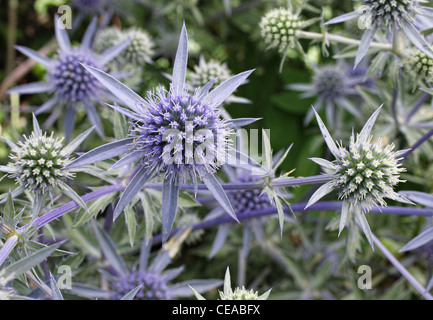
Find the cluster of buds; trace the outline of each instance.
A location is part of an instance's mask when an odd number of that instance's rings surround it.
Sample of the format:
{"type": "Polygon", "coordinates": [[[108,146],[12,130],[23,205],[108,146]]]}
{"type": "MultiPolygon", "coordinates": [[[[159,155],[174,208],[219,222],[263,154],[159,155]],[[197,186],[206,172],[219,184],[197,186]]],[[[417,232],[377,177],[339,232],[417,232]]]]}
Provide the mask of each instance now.
{"type": "Polygon", "coordinates": [[[268,47],[273,48],[277,48],[282,53],[288,46],[293,47],[296,39],[296,32],[300,29],[301,25],[298,15],[295,14],[290,10],[283,8],[278,8],[270,11],[263,16],[260,22],[261,35],[268,47]]]}
{"type": "Polygon", "coordinates": [[[56,187],[61,186],[68,179],[73,178],[74,174],[63,169],[70,161],[63,149],[63,138],[54,138],[53,133],[48,137],[45,132],[43,135],[36,135],[33,131],[29,138],[24,136],[26,140],[17,142],[18,149],[12,149],[13,154],[9,158],[15,162],[7,164],[8,166],[14,168],[14,172],[10,174],[10,177],[15,178],[18,183],[36,193],[42,193],[49,192],[56,187]]]}

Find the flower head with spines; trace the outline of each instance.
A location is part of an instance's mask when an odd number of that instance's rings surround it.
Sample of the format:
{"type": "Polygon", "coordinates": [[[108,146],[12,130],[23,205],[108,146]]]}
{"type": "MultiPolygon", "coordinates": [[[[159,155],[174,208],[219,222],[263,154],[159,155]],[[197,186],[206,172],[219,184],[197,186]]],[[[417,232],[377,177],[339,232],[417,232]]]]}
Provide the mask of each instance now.
{"type": "Polygon", "coordinates": [[[120,276],[117,282],[112,283],[114,293],[113,299],[118,300],[120,299],[133,289],[141,285],[140,289],[135,296],[137,300],[171,300],[173,297],[169,289],[168,282],[169,278],[162,275],[156,272],[149,272],[146,270],[142,270],[138,271],[132,271],[125,275],[120,276]]]}
{"type": "Polygon", "coordinates": [[[428,84],[433,82],[433,58],[429,56],[422,51],[417,49],[413,49],[408,55],[404,62],[405,69],[408,74],[414,79],[414,87],[416,82],[420,80],[428,84]]]}
{"type": "Polygon", "coordinates": [[[381,141],[373,142],[370,133],[380,111],[381,107],[373,113],[359,134],[352,133],[348,150],[341,143],[335,144],[319,115],[315,113],[322,134],[335,160],[331,162],[320,158],[312,158],[310,159],[320,165],[329,176],[330,181],[321,186],[311,197],[306,207],[310,206],[332,191],[337,190],[339,199],[343,201],[339,232],[345,227],[349,212],[353,211],[369,241],[372,245],[370,230],[367,223],[364,214],[374,207],[387,206],[385,198],[406,203],[413,203],[408,199],[394,191],[395,186],[400,182],[400,173],[406,171],[401,165],[402,156],[406,150],[394,151],[394,144],[383,147],[381,141]]]}
{"type": "Polygon", "coordinates": [[[125,105],[130,109],[114,105],[110,107],[130,118],[131,126],[128,138],[101,146],[83,155],[69,164],[68,168],[78,167],[98,161],[109,159],[126,153],[127,155],[113,165],[113,169],[138,161],[138,166],[125,190],[121,196],[113,214],[115,220],[148,181],[154,178],[163,178],[162,199],[162,226],[163,242],[167,240],[176,216],[180,184],[189,179],[196,187],[198,178],[202,180],[210,191],[215,193],[220,204],[233,219],[238,220],[224,190],[214,175],[221,165],[231,155],[228,151],[230,146],[229,134],[233,128],[230,122],[220,117],[219,107],[254,70],[247,71],[231,77],[212,90],[214,80],[190,93],[186,81],[188,53],[188,39],[185,24],[182,29],[171,78],[171,84],[169,90],[160,87],[148,92],[146,98],[142,98],[129,88],[111,76],[100,70],[86,65],[87,70],[93,75],[125,105]]]}
{"type": "Polygon", "coordinates": [[[18,149],[13,149],[10,159],[14,161],[7,166],[15,167],[17,171],[9,176],[16,179],[17,183],[36,193],[41,193],[50,192],[61,184],[65,183],[67,179],[73,178],[74,174],[63,169],[70,161],[69,157],[63,149],[63,138],[54,138],[53,133],[48,137],[45,131],[44,135],[39,135],[32,132],[29,138],[25,137],[25,142],[17,141],[18,149]]]}
{"type": "Polygon", "coordinates": [[[414,15],[418,13],[423,13],[419,6],[418,1],[414,0],[364,0],[363,4],[367,6],[370,10],[371,15],[372,23],[376,23],[390,27],[395,23],[400,24],[403,20],[414,21],[414,15]]]}
{"type": "MultiPolygon", "coordinates": [[[[253,189],[251,190],[245,190],[229,191],[228,195],[232,203],[234,209],[236,213],[242,213],[248,211],[262,210],[269,208],[273,206],[268,196],[262,193],[261,189],[253,189]]],[[[237,177],[234,182],[246,183],[249,182],[257,182],[262,180],[261,176],[255,175],[245,174],[237,177]]]]}
{"type": "MultiPolygon", "coordinates": [[[[359,91],[355,88],[360,85],[365,85],[369,83],[365,80],[365,73],[361,66],[356,69],[357,73],[352,70],[354,68],[341,59],[335,64],[328,64],[320,67],[311,62],[311,67],[314,73],[313,74],[311,83],[298,83],[286,85],[286,88],[302,92],[301,98],[317,97],[314,106],[318,112],[325,107],[328,124],[333,127],[338,127],[338,121],[335,119],[340,119],[344,110],[357,117],[361,117],[361,112],[357,106],[353,102],[359,95],[359,91]]],[[[309,124],[315,115],[312,109],[308,111],[304,121],[305,124],[309,124]]]]}
{"type": "Polygon", "coordinates": [[[113,61],[120,67],[130,64],[136,67],[140,67],[146,63],[152,63],[152,57],[154,53],[154,42],[148,33],[144,30],[137,27],[133,27],[126,29],[120,29],[116,27],[108,27],[98,32],[95,37],[94,46],[95,51],[102,52],[106,50],[110,47],[121,43],[130,40],[130,42],[121,55],[117,56],[113,61]]]}
{"type": "Polygon", "coordinates": [[[33,130],[28,138],[24,134],[24,140],[15,143],[3,138],[11,149],[10,162],[5,166],[0,166],[0,172],[8,173],[8,177],[15,179],[19,187],[13,191],[14,198],[26,191],[30,191],[35,196],[34,213],[34,217],[38,214],[45,200],[47,194],[53,204],[55,191],[59,190],[87,210],[85,203],[66,182],[75,177],[75,172],[83,170],[79,169],[70,170],[63,168],[72,161],[71,155],[75,150],[86,138],[93,131],[93,127],[82,133],[67,145],[63,145],[64,138],[58,138],[54,137],[54,132],[49,135],[40,129],[36,116],[33,114],[33,130]]]}
{"type": "Polygon", "coordinates": [[[151,63],[154,52],[154,44],[150,36],[146,31],[136,27],[132,27],[122,32],[120,42],[125,41],[131,38],[131,43],[127,47],[121,56],[118,57],[118,59],[124,59],[128,63],[135,65],[141,65],[145,63],[151,63]]]}
{"type": "Polygon", "coordinates": [[[201,101],[197,91],[193,96],[185,92],[181,95],[175,95],[170,91],[166,92],[164,88],[158,88],[156,92],[148,91],[145,116],[139,121],[133,122],[132,126],[131,135],[134,139],[134,149],[144,155],[140,162],[148,167],[152,171],[163,175],[165,179],[176,181],[185,182],[189,179],[196,179],[206,173],[215,173],[221,165],[218,161],[226,152],[228,141],[228,137],[231,131],[227,123],[223,121],[219,111],[214,109],[208,104],[201,101]],[[202,151],[200,146],[206,146],[211,152],[202,151]]]}
{"type": "Polygon", "coordinates": [[[200,287],[200,292],[205,292],[221,285],[222,281],[218,279],[193,279],[189,281],[174,283],[174,280],[184,271],[184,267],[168,268],[173,261],[173,259],[180,249],[185,238],[184,234],[179,236],[175,235],[160,249],[152,252],[152,243],[144,238],[140,246],[139,257],[133,265],[128,265],[120,254],[116,245],[111,238],[101,226],[95,223],[94,227],[96,238],[100,245],[106,257],[108,265],[107,272],[110,272],[110,294],[112,299],[121,299],[136,289],[135,300],[170,300],[179,298],[192,296],[192,292],[188,291],[188,283],[193,283],[200,287]]]}
{"type": "Polygon", "coordinates": [[[299,16],[295,14],[289,9],[283,8],[279,8],[273,9],[265,14],[262,18],[259,25],[261,31],[261,35],[268,47],[273,48],[277,48],[281,53],[288,47],[294,47],[296,38],[296,32],[300,29],[301,25],[299,16]]]}
{"type": "Polygon", "coordinates": [[[414,23],[416,15],[425,16],[431,18],[433,17],[433,9],[427,6],[423,6],[420,4],[427,1],[421,0],[363,0],[363,4],[352,12],[341,15],[332,19],[324,24],[327,25],[344,22],[355,19],[363,22],[365,30],[361,39],[355,61],[355,67],[359,64],[366,54],[379,29],[385,28],[388,33],[392,35],[396,35],[398,30],[402,30],[408,39],[420,50],[429,56],[433,58],[433,50],[424,37],[416,27],[414,23]]]}
{"type": "MultiPolygon", "coordinates": [[[[47,71],[46,81],[20,85],[7,91],[11,93],[29,94],[47,92],[54,96],[37,109],[36,114],[50,111],[54,108],[65,108],[65,114],[63,118],[66,142],[70,140],[75,124],[77,109],[82,107],[86,112],[90,123],[95,127],[95,131],[103,138],[104,132],[100,118],[95,106],[113,96],[104,88],[84,69],[83,64],[92,66],[101,69],[105,69],[106,65],[120,54],[128,45],[130,41],[128,40],[111,47],[99,54],[91,51],[93,36],[97,28],[97,21],[95,17],[86,30],[80,46],[73,46],[65,29],[61,24],[60,20],[56,15],[55,20],[55,33],[59,48],[53,58],[46,57],[31,49],[20,46],[16,47],[19,51],[46,67],[47,71]]],[[[54,122],[62,113],[55,111],[49,119],[54,122]]]]}

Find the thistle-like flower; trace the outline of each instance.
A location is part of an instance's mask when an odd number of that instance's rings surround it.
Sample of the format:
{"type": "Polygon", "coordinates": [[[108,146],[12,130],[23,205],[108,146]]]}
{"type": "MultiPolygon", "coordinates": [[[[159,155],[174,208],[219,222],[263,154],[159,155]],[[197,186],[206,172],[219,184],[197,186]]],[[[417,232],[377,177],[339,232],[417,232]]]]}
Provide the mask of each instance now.
{"type": "Polygon", "coordinates": [[[430,86],[433,81],[433,58],[428,56],[427,54],[420,50],[415,49],[410,52],[404,62],[405,71],[408,73],[414,83],[414,88],[417,83],[422,85],[422,84],[430,86]]]}
{"type": "Polygon", "coordinates": [[[386,206],[385,198],[406,203],[412,203],[411,201],[395,192],[394,189],[397,184],[404,181],[399,179],[400,173],[406,171],[401,166],[401,155],[407,150],[393,151],[395,145],[391,144],[383,147],[381,141],[373,142],[370,133],[381,109],[381,106],[373,114],[366,123],[360,133],[356,135],[352,133],[348,150],[341,143],[335,144],[320,117],[316,112],[316,117],[323,136],[328,147],[336,159],[332,162],[319,158],[310,159],[320,165],[329,176],[330,181],[320,187],[311,197],[306,207],[310,206],[332,191],[337,190],[339,199],[343,201],[339,230],[340,234],[346,224],[348,214],[353,212],[372,246],[371,234],[364,214],[373,207],[386,206]]]}
{"type": "Polygon", "coordinates": [[[357,18],[361,25],[366,29],[361,39],[355,62],[356,67],[367,52],[378,30],[384,28],[391,34],[395,35],[400,28],[403,31],[409,40],[419,49],[429,56],[433,58],[433,50],[429,45],[418,29],[414,26],[415,16],[418,15],[425,16],[429,18],[433,18],[433,9],[429,7],[419,4],[428,1],[420,0],[363,0],[363,4],[354,11],[329,20],[325,25],[333,24],[343,22],[357,18]]]}
{"type": "MultiPolygon", "coordinates": [[[[223,291],[219,291],[220,296],[221,300],[267,300],[269,296],[272,289],[269,290],[263,294],[259,296],[258,291],[251,289],[249,290],[244,287],[240,288],[236,287],[234,291],[231,287],[231,280],[229,267],[227,267],[224,280],[224,286],[223,291]]],[[[190,286],[190,290],[191,289],[198,300],[207,300],[196,290],[190,286]]]]}
{"type": "MultiPolygon", "coordinates": [[[[320,67],[312,63],[314,75],[311,83],[303,83],[286,85],[288,89],[299,91],[303,92],[301,98],[317,97],[314,105],[319,112],[325,106],[328,124],[333,127],[337,126],[336,119],[338,115],[338,110],[343,109],[347,111],[356,117],[361,117],[361,113],[351,100],[359,96],[356,86],[363,84],[365,75],[363,74],[355,74],[347,66],[344,62],[340,62],[334,65],[327,65],[320,67]]],[[[305,118],[304,123],[309,124],[314,115],[313,110],[309,110],[305,118]]]]}
{"type": "Polygon", "coordinates": [[[213,81],[190,93],[185,82],[187,68],[188,48],[187,32],[184,25],[181,33],[179,45],[174,65],[170,90],[160,87],[148,92],[146,98],[142,98],[130,89],[109,75],[91,66],[85,68],[92,74],[127,106],[130,110],[117,106],[111,106],[131,119],[131,128],[128,138],[101,146],[83,155],[68,165],[69,168],[104,160],[126,153],[128,154],[112,167],[119,167],[135,161],[139,161],[138,168],[121,197],[115,209],[114,218],[118,216],[144,185],[148,181],[155,177],[164,179],[162,199],[162,215],[163,241],[167,239],[176,215],[180,184],[190,179],[195,186],[198,179],[202,180],[215,195],[222,207],[236,220],[236,216],[227,196],[214,175],[228,155],[229,135],[232,127],[229,121],[222,119],[218,108],[247,77],[251,74],[252,70],[231,77],[211,91],[213,81]]]}
{"type": "MultiPolygon", "coordinates": [[[[239,190],[227,192],[230,200],[236,213],[242,213],[248,211],[262,210],[267,208],[272,207],[272,203],[267,195],[262,193],[261,189],[254,189],[250,190],[239,190]]],[[[244,183],[251,182],[257,182],[262,180],[260,176],[254,175],[245,174],[237,177],[234,182],[244,183]]]]}
{"type": "Polygon", "coordinates": [[[91,23],[87,29],[82,41],[81,46],[72,46],[69,38],[65,30],[61,25],[59,20],[56,16],[55,21],[55,30],[57,41],[60,47],[55,57],[52,59],[41,55],[35,51],[29,48],[18,46],[16,47],[19,51],[38,62],[47,68],[47,74],[46,81],[21,85],[9,90],[9,93],[29,94],[47,92],[55,95],[36,110],[36,114],[50,111],[54,108],[50,120],[51,122],[56,120],[61,114],[59,109],[63,107],[65,109],[64,120],[65,140],[69,142],[75,123],[76,113],[78,107],[84,107],[90,122],[94,126],[96,131],[101,137],[104,135],[101,121],[95,106],[108,98],[112,98],[111,94],[104,88],[83,68],[81,64],[85,64],[98,68],[102,68],[124,50],[128,46],[129,42],[128,40],[108,49],[99,55],[90,50],[93,36],[97,26],[97,19],[93,19],[91,23]]]}
{"type": "Polygon", "coordinates": [[[295,47],[296,33],[302,26],[298,15],[292,12],[292,10],[284,8],[276,8],[266,13],[262,18],[259,24],[261,31],[261,35],[266,44],[269,48],[277,48],[280,53],[284,52],[287,47],[295,47]]]}
{"type": "Polygon", "coordinates": [[[135,299],[140,300],[170,300],[182,297],[188,297],[194,295],[188,288],[189,285],[194,285],[198,287],[200,292],[205,292],[221,285],[222,281],[218,279],[197,279],[176,283],[172,283],[174,279],[180,275],[184,270],[183,266],[170,269],[166,269],[172,262],[173,257],[176,255],[184,239],[183,237],[170,239],[163,248],[156,252],[151,252],[152,245],[144,239],[140,248],[139,262],[129,267],[119,254],[115,244],[106,232],[96,224],[95,229],[96,236],[107,259],[110,266],[109,271],[111,274],[111,298],[117,300],[127,295],[135,289],[136,290],[135,299]],[[151,255],[155,254],[151,261],[151,255]]]}
{"type": "Polygon", "coordinates": [[[42,132],[35,116],[33,114],[33,131],[29,137],[24,136],[24,141],[18,141],[17,144],[3,138],[11,148],[10,162],[5,166],[0,166],[0,172],[6,172],[9,178],[15,179],[19,187],[13,191],[13,197],[18,196],[27,190],[33,193],[35,197],[35,203],[34,208],[38,214],[44,202],[45,195],[48,195],[52,203],[54,200],[54,194],[57,189],[71,198],[83,207],[86,208],[85,204],[77,194],[67,185],[67,181],[75,177],[74,171],[63,168],[72,161],[70,158],[73,151],[80,145],[93,129],[92,128],[83,133],[65,147],[63,143],[64,138],[55,138],[53,133],[48,136],[46,132],[42,132]]]}
{"type": "Polygon", "coordinates": [[[124,50],[121,55],[117,56],[114,60],[118,65],[123,66],[126,64],[131,64],[135,66],[140,66],[146,63],[152,63],[152,57],[154,53],[154,43],[150,36],[146,31],[139,28],[133,27],[125,30],[121,30],[115,27],[109,27],[100,31],[96,34],[94,47],[97,52],[102,52],[106,50],[111,46],[118,45],[123,42],[130,40],[129,45],[124,50]]]}

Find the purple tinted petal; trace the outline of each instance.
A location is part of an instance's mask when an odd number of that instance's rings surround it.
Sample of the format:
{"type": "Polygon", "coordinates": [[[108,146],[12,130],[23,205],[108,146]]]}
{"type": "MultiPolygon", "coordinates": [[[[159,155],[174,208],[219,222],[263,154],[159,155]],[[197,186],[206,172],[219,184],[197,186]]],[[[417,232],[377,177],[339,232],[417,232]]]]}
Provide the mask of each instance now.
{"type": "Polygon", "coordinates": [[[364,57],[368,50],[370,45],[373,40],[376,33],[378,27],[377,23],[373,25],[371,29],[366,29],[361,39],[361,40],[357,53],[355,60],[354,69],[359,64],[364,57]]]}
{"type": "Polygon", "coordinates": [[[215,107],[219,106],[225,100],[239,87],[254,70],[246,71],[231,77],[222,83],[208,94],[204,99],[204,102],[209,104],[215,107]]]}
{"type": "Polygon", "coordinates": [[[101,59],[100,61],[101,65],[104,65],[111,61],[115,58],[124,50],[128,47],[132,40],[130,39],[129,39],[109,48],[101,54],[101,59]]]}
{"type": "Polygon", "coordinates": [[[31,83],[18,86],[7,91],[9,93],[30,94],[48,92],[51,90],[51,85],[46,82],[34,82],[36,83],[31,83]]]}
{"type": "Polygon", "coordinates": [[[185,24],[183,24],[178,47],[175,60],[173,69],[172,82],[172,88],[175,95],[178,96],[183,93],[185,83],[187,66],[188,54],[188,38],[186,29],[185,24]]]}
{"type": "Polygon", "coordinates": [[[90,49],[92,44],[92,40],[97,28],[97,17],[94,17],[86,30],[86,31],[81,42],[81,46],[86,49],[90,49]]]}
{"type": "Polygon", "coordinates": [[[82,65],[94,76],[115,96],[127,106],[131,109],[138,113],[140,113],[138,106],[145,104],[144,98],[142,98],[132,90],[113,77],[100,70],[86,65],[82,65]]]}
{"type": "Polygon", "coordinates": [[[52,66],[53,62],[51,59],[38,53],[38,52],[26,47],[16,45],[15,48],[22,53],[32,59],[46,67],[50,68],[52,66]]]}
{"type": "Polygon", "coordinates": [[[66,53],[70,51],[71,49],[71,45],[69,37],[64,27],[60,21],[60,19],[57,14],[56,16],[55,14],[55,32],[57,41],[61,50],[66,53]]]}

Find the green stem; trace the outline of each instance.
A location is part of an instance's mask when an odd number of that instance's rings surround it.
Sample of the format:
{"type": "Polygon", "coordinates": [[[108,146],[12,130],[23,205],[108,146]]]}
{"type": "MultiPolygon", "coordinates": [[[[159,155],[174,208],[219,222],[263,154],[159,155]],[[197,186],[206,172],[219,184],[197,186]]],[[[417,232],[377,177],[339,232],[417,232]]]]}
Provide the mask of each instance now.
{"type": "MultiPolygon", "coordinates": [[[[327,40],[341,43],[351,45],[355,45],[360,46],[360,40],[353,39],[342,36],[329,33],[324,34],[320,33],[311,32],[300,30],[297,31],[297,36],[300,38],[323,41],[326,37],[327,40]]],[[[393,51],[392,45],[387,43],[373,42],[370,45],[370,47],[385,50],[393,51]]]]}

